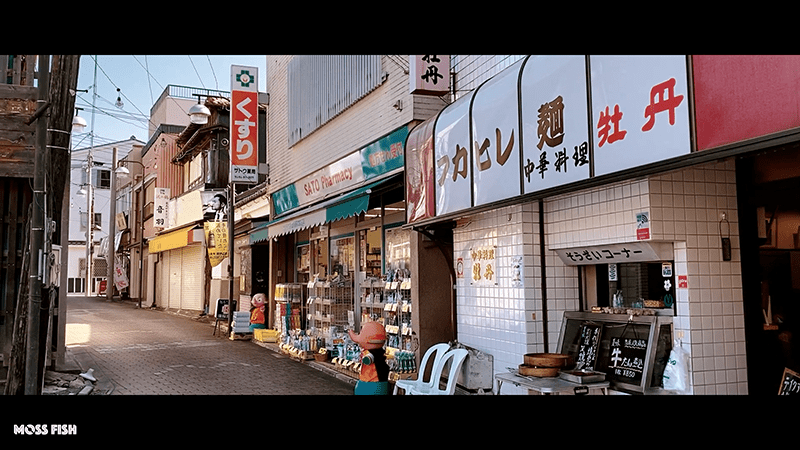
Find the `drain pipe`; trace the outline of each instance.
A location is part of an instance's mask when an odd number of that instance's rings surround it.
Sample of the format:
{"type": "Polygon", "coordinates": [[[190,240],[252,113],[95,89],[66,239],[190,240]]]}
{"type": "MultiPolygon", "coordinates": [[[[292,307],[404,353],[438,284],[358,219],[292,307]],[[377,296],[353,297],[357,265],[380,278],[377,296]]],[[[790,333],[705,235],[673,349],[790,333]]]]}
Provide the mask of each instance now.
{"type": "Polygon", "coordinates": [[[549,352],[547,301],[547,285],[546,268],[545,243],[545,238],[543,200],[539,199],[538,204],[539,214],[540,265],[542,298],[542,322],[544,351],[549,352]]]}

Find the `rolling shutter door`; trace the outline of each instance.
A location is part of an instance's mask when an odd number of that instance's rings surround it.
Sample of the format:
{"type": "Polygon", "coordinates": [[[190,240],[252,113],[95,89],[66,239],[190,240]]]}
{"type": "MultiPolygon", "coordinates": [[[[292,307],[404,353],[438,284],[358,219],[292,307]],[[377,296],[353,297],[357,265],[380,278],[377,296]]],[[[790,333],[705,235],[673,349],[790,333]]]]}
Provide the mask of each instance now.
{"type": "Polygon", "coordinates": [[[169,287],[168,309],[181,309],[182,269],[182,249],[176,249],[166,252],[170,254],[169,273],[168,283],[169,287]]]}
{"type": "Polygon", "coordinates": [[[157,306],[164,308],[169,308],[170,288],[170,251],[160,253],[160,260],[158,264],[159,272],[157,280],[159,293],[157,306]]]}
{"type": "Polygon", "coordinates": [[[188,246],[183,248],[181,254],[182,266],[181,289],[181,309],[202,311],[204,306],[203,301],[204,294],[203,245],[188,246]]]}

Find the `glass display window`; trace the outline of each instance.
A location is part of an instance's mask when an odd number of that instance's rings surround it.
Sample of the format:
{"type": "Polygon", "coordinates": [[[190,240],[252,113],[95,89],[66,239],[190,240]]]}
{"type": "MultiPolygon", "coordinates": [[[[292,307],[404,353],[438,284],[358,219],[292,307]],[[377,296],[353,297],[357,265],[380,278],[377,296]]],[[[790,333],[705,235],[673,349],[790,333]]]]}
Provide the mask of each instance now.
{"type": "Polygon", "coordinates": [[[391,279],[386,281],[400,281],[410,277],[410,237],[411,230],[398,227],[385,229],[386,263],[386,273],[391,279]]]}
{"type": "Polygon", "coordinates": [[[644,262],[613,264],[603,264],[591,266],[584,266],[586,278],[589,282],[585,290],[588,306],[626,308],[650,308],[674,310],[675,302],[675,282],[673,261],[662,261],[660,262],[644,262]]]}
{"type": "Polygon", "coordinates": [[[338,274],[344,278],[348,278],[352,276],[355,270],[355,240],[353,236],[335,238],[331,240],[330,258],[331,270],[331,274],[338,274]]]}
{"type": "Polygon", "coordinates": [[[363,273],[365,278],[376,278],[381,277],[383,272],[381,234],[379,228],[373,227],[374,228],[359,230],[358,234],[359,246],[359,271],[363,273]]]}

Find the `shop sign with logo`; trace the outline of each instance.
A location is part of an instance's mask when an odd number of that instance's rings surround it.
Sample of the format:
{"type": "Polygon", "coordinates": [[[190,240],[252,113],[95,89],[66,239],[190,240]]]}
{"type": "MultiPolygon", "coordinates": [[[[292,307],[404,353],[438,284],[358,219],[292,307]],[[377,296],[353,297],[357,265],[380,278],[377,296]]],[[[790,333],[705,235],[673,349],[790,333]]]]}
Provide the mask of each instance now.
{"type": "MultiPolygon", "coordinates": [[[[691,151],[689,128],[689,103],[685,56],[546,56],[529,56],[514,64],[467,95],[461,97],[439,113],[432,132],[435,176],[435,216],[456,212],[485,204],[654,163],[687,154],[691,151]]],[[[416,158],[406,164],[406,177],[415,176],[428,170],[426,158],[416,158]],[[421,167],[408,167],[413,163],[421,167]]],[[[409,185],[420,181],[407,179],[409,185]]]]}
{"type": "Polygon", "coordinates": [[[231,84],[230,151],[231,156],[230,181],[254,184],[258,182],[258,98],[257,67],[251,67],[231,65],[231,84]]]}
{"type": "Polygon", "coordinates": [[[404,126],[363,148],[295,182],[272,194],[275,215],[278,216],[294,209],[328,198],[332,195],[338,194],[379,176],[404,167],[405,163],[404,152],[404,144],[409,131],[408,127],[404,126]]]}

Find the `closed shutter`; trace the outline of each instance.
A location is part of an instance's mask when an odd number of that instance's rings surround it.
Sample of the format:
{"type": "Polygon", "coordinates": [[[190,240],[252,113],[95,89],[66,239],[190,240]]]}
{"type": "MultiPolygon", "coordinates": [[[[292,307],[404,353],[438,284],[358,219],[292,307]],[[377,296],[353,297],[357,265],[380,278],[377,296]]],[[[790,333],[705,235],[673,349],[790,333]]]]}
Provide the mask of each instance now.
{"type": "Polygon", "coordinates": [[[194,245],[183,248],[181,258],[182,262],[181,297],[181,309],[199,311],[203,309],[204,286],[203,253],[203,245],[194,245]]]}
{"type": "Polygon", "coordinates": [[[177,249],[173,250],[170,250],[169,276],[168,281],[170,294],[168,301],[168,308],[173,309],[180,309],[181,305],[182,273],[182,259],[181,257],[182,249],[177,249]]]}
{"type": "Polygon", "coordinates": [[[168,251],[160,253],[160,260],[158,264],[158,272],[157,281],[159,290],[159,294],[157,302],[158,307],[169,308],[170,288],[170,252],[168,251]]]}

